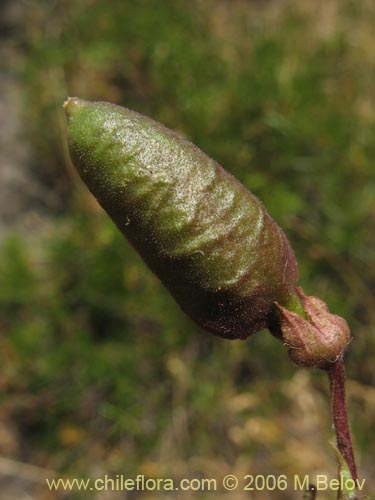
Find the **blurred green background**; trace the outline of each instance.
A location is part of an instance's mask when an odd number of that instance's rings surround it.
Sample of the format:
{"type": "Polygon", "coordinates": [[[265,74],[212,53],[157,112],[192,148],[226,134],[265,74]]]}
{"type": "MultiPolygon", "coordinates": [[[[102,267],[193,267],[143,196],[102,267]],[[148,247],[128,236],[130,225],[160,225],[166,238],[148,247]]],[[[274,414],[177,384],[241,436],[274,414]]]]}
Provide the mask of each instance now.
{"type": "MultiPolygon", "coordinates": [[[[1,146],[0,175],[0,481],[9,497],[19,490],[33,498],[137,498],[141,495],[48,492],[44,482],[50,471],[72,477],[97,477],[111,475],[187,478],[253,474],[327,474],[335,478],[337,463],[328,442],[334,440],[330,419],[328,385],[324,373],[297,369],[289,363],[285,349],[265,331],[245,341],[224,341],[199,330],[182,313],[83,186],[68,158],[62,104],[68,95],[115,102],[155,118],[187,137],[231,172],[262,199],[272,216],[284,228],[295,250],[300,268],[300,283],[308,294],[319,296],[349,322],[354,338],[346,355],[348,378],[348,404],[361,479],[366,478],[366,493],[375,488],[371,470],[375,407],[374,370],[374,170],[373,27],[375,11],[373,2],[348,0],[307,1],[183,0],[60,0],[2,1],[0,65],[1,146]]],[[[142,498],[302,499],[302,493],[289,488],[286,492],[184,493],[143,493],[142,498]]],[[[334,499],[334,493],[322,492],[317,499],[334,499]]]]}

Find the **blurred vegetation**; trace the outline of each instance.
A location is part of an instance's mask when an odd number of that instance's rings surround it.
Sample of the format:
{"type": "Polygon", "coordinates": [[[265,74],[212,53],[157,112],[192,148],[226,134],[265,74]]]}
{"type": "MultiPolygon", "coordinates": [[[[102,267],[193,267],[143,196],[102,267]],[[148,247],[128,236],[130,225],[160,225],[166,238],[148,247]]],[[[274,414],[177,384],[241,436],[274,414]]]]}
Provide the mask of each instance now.
{"type": "MultiPolygon", "coordinates": [[[[281,344],[264,331],[246,341],[224,341],[200,331],[182,313],[86,191],[70,163],[65,142],[65,120],[61,106],[67,95],[116,102],[155,118],[188,137],[231,172],[260,197],[290,238],[300,265],[300,282],[307,293],[322,297],[336,313],[348,319],[354,338],[347,354],[349,407],[361,473],[370,488],[370,448],[373,441],[374,389],[374,234],[374,105],[372,91],[374,65],[372,60],[374,7],[370,2],[349,0],[264,2],[211,0],[121,0],[20,1],[20,22],[11,32],[12,58],[11,69],[22,88],[23,140],[30,146],[29,167],[44,184],[46,196],[29,208],[49,217],[48,231],[35,226],[28,234],[14,231],[4,238],[0,251],[0,279],[1,421],[12,447],[0,446],[2,454],[71,475],[123,474],[177,477],[221,477],[227,474],[335,474],[336,463],[327,442],[331,437],[328,390],[324,374],[292,368],[281,344]]],[[[298,492],[262,492],[256,499],[299,498],[298,492]]],[[[37,498],[53,498],[42,487],[37,498]]]]}

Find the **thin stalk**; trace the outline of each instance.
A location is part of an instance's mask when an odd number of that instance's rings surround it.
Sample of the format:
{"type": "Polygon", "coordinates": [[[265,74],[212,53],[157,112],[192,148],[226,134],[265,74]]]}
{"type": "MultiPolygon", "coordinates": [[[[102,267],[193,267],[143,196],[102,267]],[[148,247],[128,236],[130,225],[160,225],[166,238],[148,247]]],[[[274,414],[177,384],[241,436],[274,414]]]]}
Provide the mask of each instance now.
{"type": "Polygon", "coordinates": [[[338,449],[345,460],[347,464],[354,482],[357,480],[357,472],[350,432],[346,407],[345,392],[345,370],[342,356],[328,369],[330,385],[332,405],[332,414],[338,449]]]}

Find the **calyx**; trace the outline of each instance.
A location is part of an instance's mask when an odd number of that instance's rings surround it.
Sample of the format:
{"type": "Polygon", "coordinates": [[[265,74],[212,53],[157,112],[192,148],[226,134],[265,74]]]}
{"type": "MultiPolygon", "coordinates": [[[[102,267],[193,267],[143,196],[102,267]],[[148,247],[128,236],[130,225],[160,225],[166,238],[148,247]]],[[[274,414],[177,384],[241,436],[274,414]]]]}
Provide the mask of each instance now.
{"type": "Polygon", "coordinates": [[[318,298],[313,296],[306,296],[300,287],[296,291],[302,306],[306,314],[306,318],[276,303],[279,314],[280,327],[282,339],[286,346],[290,357],[293,362],[300,366],[326,369],[342,355],[350,340],[350,333],[348,325],[344,319],[337,315],[330,313],[325,302],[318,298]]]}

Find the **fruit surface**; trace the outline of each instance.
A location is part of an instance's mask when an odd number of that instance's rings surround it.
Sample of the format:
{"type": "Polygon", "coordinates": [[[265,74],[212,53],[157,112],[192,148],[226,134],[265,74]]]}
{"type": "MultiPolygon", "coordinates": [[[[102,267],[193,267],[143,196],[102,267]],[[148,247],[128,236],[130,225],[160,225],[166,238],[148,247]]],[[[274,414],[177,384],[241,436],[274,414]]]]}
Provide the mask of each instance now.
{"type": "Polygon", "coordinates": [[[237,180],[195,146],[161,124],[128,109],[108,103],[69,98],[64,106],[68,117],[69,146],[72,159],[81,177],[93,194],[121,231],[167,288],[180,306],[195,322],[208,331],[225,338],[246,338],[257,331],[270,326],[277,318],[276,302],[286,307],[298,307],[296,296],[297,267],[293,252],[284,233],[271,218],[260,201],[237,180]]]}

